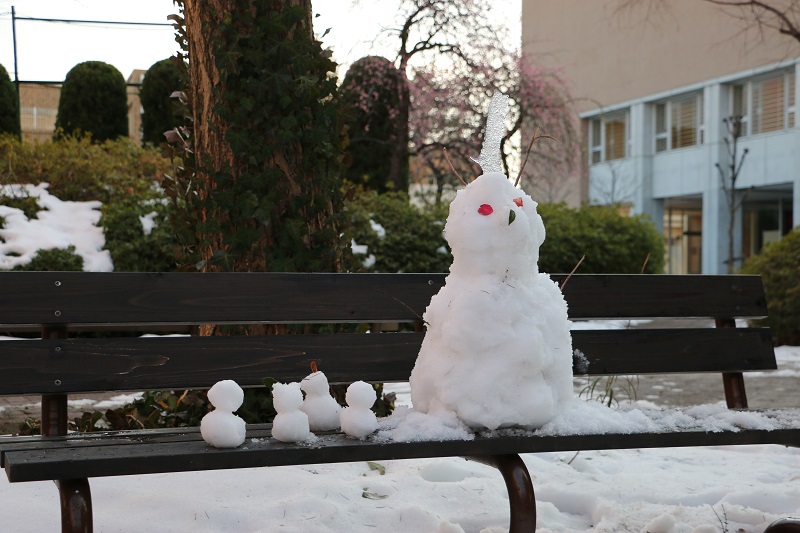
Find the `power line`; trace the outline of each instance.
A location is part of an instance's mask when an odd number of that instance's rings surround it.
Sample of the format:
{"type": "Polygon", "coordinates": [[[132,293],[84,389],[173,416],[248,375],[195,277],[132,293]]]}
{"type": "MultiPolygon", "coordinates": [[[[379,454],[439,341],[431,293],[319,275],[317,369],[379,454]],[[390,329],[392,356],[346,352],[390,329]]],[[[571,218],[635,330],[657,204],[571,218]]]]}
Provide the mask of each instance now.
{"type": "Polygon", "coordinates": [[[68,19],[39,18],[35,17],[25,17],[15,16],[16,20],[21,21],[34,21],[41,22],[64,23],[111,25],[147,26],[154,26],[173,27],[172,23],[137,22],[109,21],[86,20],[68,19]]]}

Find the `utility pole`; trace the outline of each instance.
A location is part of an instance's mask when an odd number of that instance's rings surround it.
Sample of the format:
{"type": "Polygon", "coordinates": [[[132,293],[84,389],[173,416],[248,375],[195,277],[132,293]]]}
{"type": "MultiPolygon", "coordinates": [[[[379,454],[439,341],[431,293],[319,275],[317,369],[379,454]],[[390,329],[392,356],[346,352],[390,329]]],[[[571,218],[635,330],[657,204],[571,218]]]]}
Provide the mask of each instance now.
{"type": "Polygon", "coordinates": [[[13,48],[14,70],[14,79],[17,95],[18,106],[17,113],[17,118],[20,128],[19,138],[22,139],[21,108],[20,83],[18,73],[16,30],[16,19],[15,8],[12,4],[11,10],[12,18],[12,34],[13,48]]]}

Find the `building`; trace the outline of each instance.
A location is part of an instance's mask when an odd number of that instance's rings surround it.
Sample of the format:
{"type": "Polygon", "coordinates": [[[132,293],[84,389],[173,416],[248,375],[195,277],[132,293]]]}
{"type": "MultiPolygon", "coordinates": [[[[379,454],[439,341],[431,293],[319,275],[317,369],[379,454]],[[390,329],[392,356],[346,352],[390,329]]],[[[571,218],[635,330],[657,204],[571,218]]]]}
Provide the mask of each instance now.
{"type": "MultiPolygon", "coordinates": [[[[61,87],[61,82],[32,82],[20,81],[20,116],[22,137],[25,142],[43,142],[51,139],[55,130],[61,87]]],[[[129,137],[141,144],[141,116],[142,110],[139,90],[146,71],[137,69],[132,72],[127,81],[127,89],[129,137]]]]}
{"type": "Polygon", "coordinates": [[[646,0],[631,8],[624,0],[523,0],[522,19],[523,48],[545,66],[560,67],[575,100],[585,145],[579,186],[583,202],[598,204],[618,203],[629,205],[632,212],[648,214],[664,230],[667,247],[669,273],[723,273],[728,271],[728,227],[733,218],[734,265],[800,224],[800,134],[796,114],[800,90],[800,43],[769,28],[761,32],[733,12],[700,0],[646,0]],[[732,218],[717,163],[726,172],[732,160],[725,141],[733,138],[724,120],[741,115],[741,131],[737,144],[737,166],[745,149],[747,153],[736,182],[736,208],[732,218]]]}
{"type": "Polygon", "coordinates": [[[46,83],[20,82],[20,113],[22,140],[29,142],[43,142],[51,139],[55,130],[61,83],[46,83]]]}

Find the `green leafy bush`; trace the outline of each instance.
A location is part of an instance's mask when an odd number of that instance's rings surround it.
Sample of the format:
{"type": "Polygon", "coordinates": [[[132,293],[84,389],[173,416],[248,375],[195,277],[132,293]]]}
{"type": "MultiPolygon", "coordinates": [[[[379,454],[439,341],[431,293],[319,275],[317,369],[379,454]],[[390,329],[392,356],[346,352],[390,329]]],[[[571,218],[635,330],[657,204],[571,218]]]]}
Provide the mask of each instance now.
{"type": "MultiPolygon", "coordinates": [[[[138,146],[128,138],[93,144],[88,137],[67,137],[57,141],[33,144],[23,143],[10,136],[0,136],[0,178],[3,183],[51,183],[47,191],[65,201],[86,201],[99,200],[103,204],[100,224],[104,229],[107,247],[117,271],[175,271],[175,255],[173,229],[169,220],[172,208],[159,184],[171,170],[172,163],[161,156],[157,149],[138,146]],[[145,234],[140,218],[152,213],[155,225],[149,235],[145,234]]],[[[33,218],[39,209],[36,198],[18,197],[0,197],[0,203],[22,209],[29,218],[33,218]]]]}
{"type": "Polygon", "coordinates": [[[64,201],[84,201],[97,200],[106,203],[113,199],[134,194],[146,194],[153,184],[161,182],[167,173],[172,172],[172,163],[155,148],[138,146],[128,138],[94,144],[89,137],[66,137],[53,142],[37,143],[23,143],[12,136],[0,136],[0,182],[7,184],[14,183],[38,184],[44,182],[50,183],[49,192],[64,201]]]}
{"type": "Polygon", "coordinates": [[[747,259],[740,271],[745,274],[756,274],[762,277],[767,301],[769,317],[760,323],[770,327],[778,344],[800,345],[800,266],[800,231],[796,228],[780,240],[764,247],[760,253],[747,259]]]}
{"type": "Polygon", "coordinates": [[[20,136],[19,102],[16,88],[5,68],[0,64],[0,134],[7,133],[16,137],[20,136]]]}
{"type": "Polygon", "coordinates": [[[140,96],[143,110],[142,119],[142,141],[158,145],[165,141],[164,132],[183,124],[182,114],[177,103],[171,96],[173,92],[181,90],[183,86],[176,58],[168,58],[155,63],[149,68],[141,85],[140,96]]]}
{"type": "Polygon", "coordinates": [[[90,133],[93,139],[99,142],[128,136],[127,95],[127,86],[123,75],[112,65],[98,61],[87,61],[77,65],[68,72],[61,89],[56,124],[56,137],[81,133],[90,133]]]}
{"type": "Polygon", "coordinates": [[[12,196],[0,195],[0,205],[20,209],[29,220],[32,219],[37,218],[37,213],[41,210],[36,197],[26,196],[28,195],[12,196]]]}
{"type": "Polygon", "coordinates": [[[84,262],[82,257],[76,253],[76,246],[70,246],[65,249],[58,248],[42,250],[38,250],[37,252],[28,264],[15,267],[13,270],[24,271],[82,271],[84,262]]]}
{"type": "MultiPolygon", "coordinates": [[[[356,61],[349,67],[341,86],[342,100],[346,106],[346,123],[348,127],[349,144],[346,150],[350,160],[349,167],[345,170],[344,177],[351,182],[382,192],[389,190],[396,184],[388,183],[392,168],[392,156],[396,143],[401,142],[402,134],[397,131],[398,123],[397,118],[400,108],[400,92],[403,81],[399,71],[390,60],[378,56],[367,56],[356,61]]],[[[404,172],[404,185],[401,190],[408,190],[408,168],[404,172]]]]}
{"type": "Polygon", "coordinates": [[[104,229],[106,247],[109,251],[116,271],[133,272],[166,272],[175,270],[175,241],[168,218],[168,207],[154,190],[151,194],[143,196],[135,195],[115,200],[103,206],[100,224],[104,229]],[[147,232],[143,224],[150,224],[152,220],[152,226],[147,232]]]}
{"type": "Polygon", "coordinates": [[[365,263],[365,269],[374,272],[446,272],[452,262],[452,258],[443,235],[444,220],[447,214],[446,207],[421,208],[411,204],[408,195],[398,192],[380,193],[362,190],[346,205],[350,216],[352,239],[359,245],[367,245],[367,255],[355,255],[355,260],[366,260],[370,256],[374,256],[374,264],[371,260],[365,263]]]}
{"type": "Polygon", "coordinates": [[[628,217],[620,214],[616,209],[609,207],[586,207],[574,209],[561,204],[540,204],[538,210],[542,217],[546,228],[546,239],[540,250],[539,271],[551,273],[569,273],[585,254],[585,259],[578,269],[577,273],[640,273],[644,264],[644,273],[664,273],[664,238],[648,218],[641,216],[628,217]]]}

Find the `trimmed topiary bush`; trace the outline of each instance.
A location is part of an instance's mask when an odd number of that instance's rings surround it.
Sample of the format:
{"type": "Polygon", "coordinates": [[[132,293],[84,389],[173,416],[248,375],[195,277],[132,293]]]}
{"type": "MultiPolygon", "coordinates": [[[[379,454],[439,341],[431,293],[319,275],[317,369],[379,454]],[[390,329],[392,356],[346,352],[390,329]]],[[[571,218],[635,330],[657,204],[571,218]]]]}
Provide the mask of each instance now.
{"type": "Polygon", "coordinates": [[[94,140],[100,142],[128,135],[127,96],[126,82],[122,74],[112,65],[98,61],[88,61],[77,65],[69,71],[61,89],[56,125],[56,137],[78,133],[90,133],[94,140]]]}
{"type": "Polygon", "coordinates": [[[743,274],[756,274],[762,277],[767,300],[769,315],[767,319],[759,322],[771,328],[777,344],[800,345],[800,266],[800,229],[796,228],[780,240],[764,247],[758,255],[752,256],[746,260],[741,270],[743,274]]]}
{"type": "Polygon", "coordinates": [[[142,121],[142,141],[158,145],[165,141],[164,132],[172,129],[182,124],[183,120],[179,104],[170,95],[175,91],[181,90],[183,86],[181,79],[179,66],[176,64],[177,58],[168,58],[154,64],[149,68],[141,85],[140,94],[141,103],[143,108],[142,121]]]}
{"type": "Polygon", "coordinates": [[[540,204],[538,210],[542,217],[546,228],[546,239],[540,250],[539,271],[551,273],[570,273],[582,256],[586,256],[577,273],[640,273],[647,259],[644,273],[664,273],[664,238],[651,221],[643,216],[625,217],[612,207],[586,207],[574,209],[561,204],[540,204]]]}
{"type": "Polygon", "coordinates": [[[7,133],[18,137],[20,133],[19,102],[16,88],[8,73],[4,67],[0,64],[0,134],[7,133]]]}
{"type": "MultiPolygon", "coordinates": [[[[401,76],[391,61],[382,57],[368,56],[355,61],[348,70],[341,86],[342,100],[347,107],[346,123],[348,127],[349,144],[347,150],[350,164],[342,176],[349,181],[382,192],[389,190],[389,177],[391,173],[391,164],[394,147],[401,137],[396,130],[400,96],[401,76]]],[[[402,190],[407,190],[408,172],[406,167],[405,172],[406,187],[402,190]]]]}
{"type": "Polygon", "coordinates": [[[367,246],[366,250],[355,248],[354,261],[361,261],[365,269],[372,272],[447,272],[453,259],[443,236],[443,228],[448,208],[421,208],[411,204],[407,194],[396,192],[380,194],[370,190],[362,190],[346,206],[350,215],[352,238],[358,246],[367,246]]]}

